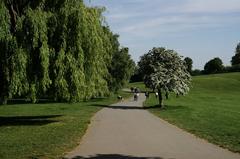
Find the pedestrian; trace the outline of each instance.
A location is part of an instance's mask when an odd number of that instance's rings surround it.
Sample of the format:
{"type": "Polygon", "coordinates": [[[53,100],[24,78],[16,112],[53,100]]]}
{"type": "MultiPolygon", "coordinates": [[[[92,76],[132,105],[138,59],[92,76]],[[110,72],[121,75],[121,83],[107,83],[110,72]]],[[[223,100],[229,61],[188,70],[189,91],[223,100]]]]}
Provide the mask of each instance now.
{"type": "Polygon", "coordinates": [[[149,92],[147,90],[145,93],[146,98],[148,99],[149,97],[149,92]]]}
{"type": "Polygon", "coordinates": [[[130,87],[132,94],[134,90],[134,89],[132,86],[131,89],[130,87]]]}
{"type": "Polygon", "coordinates": [[[158,92],[155,92],[155,95],[157,99],[158,97],[158,92]]]}
{"type": "Polygon", "coordinates": [[[138,93],[134,93],[134,101],[137,101],[138,99],[138,93]]]}
{"type": "Polygon", "coordinates": [[[137,93],[138,90],[136,86],[134,89],[134,93],[137,93]]]}

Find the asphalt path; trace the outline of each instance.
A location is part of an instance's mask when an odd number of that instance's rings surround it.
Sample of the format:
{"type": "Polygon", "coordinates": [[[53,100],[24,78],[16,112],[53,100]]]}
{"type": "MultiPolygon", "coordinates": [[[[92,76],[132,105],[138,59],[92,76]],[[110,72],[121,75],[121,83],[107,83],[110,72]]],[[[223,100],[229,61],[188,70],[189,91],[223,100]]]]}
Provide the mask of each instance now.
{"type": "Polygon", "coordinates": [[[138,101],[133,101],[133,99],[128,99],[104,108],[93,117],[88,129],[81,141],[79,146],[67,154],[66,158],[73,159],[240,159],[240,155],[221,148],[182,130],[153,115],[146,110],[142,109],[142,104],[145,99],[144,94],[140,94],[138,101]]]}

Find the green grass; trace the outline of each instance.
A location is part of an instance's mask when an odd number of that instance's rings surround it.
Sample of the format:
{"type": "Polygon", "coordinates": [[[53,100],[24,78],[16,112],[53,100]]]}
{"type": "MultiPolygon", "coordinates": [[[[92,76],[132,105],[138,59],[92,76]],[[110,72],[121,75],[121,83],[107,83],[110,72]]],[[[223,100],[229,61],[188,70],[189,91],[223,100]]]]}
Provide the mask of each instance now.
{"type": "Polygon", "coordinates": [[[153,90],[150,89],[145,87],[145,85],[141,82],[137,82],[133,83],[129,83],[128,86],[129,88],[134,87],[132,88],[136,87],[139,88],[141,92],[149,91],[149,92],[153,90]]]}
{"type": "Polygon", "coordinates": [[[166,109],[161,109],[154,107],[158,102],[154,95],[151,95],[150,99],[145,102],[145,106],[153,106],[149,110],[154,114],[194,134],[211,142],[219,145],[223,147],[227,148],[232,151],[240,152],[240,73],[231,73],[227,74],[221,74],[201,76],[193,77],[192,88],[189,94],[183,97],[177,98],[172,94],[169,101],[165,101],[166,109]]]}
{"type": "MultiPolygon", "coordinates": [[[[59,103],[33,104],[15,104],[3,106],[0,106],[0,159],[24,159],[53,158],[51,159],[61,158],[67,152],[73,149],[78,143],[85,132],[92,116],[105,105],[108,105],[116,101],[116,95],[112,97],[104,99],[96,99],[86,102],[82,102],[73,104],[59,103]]],[[[129,96],[131,94],[121,92],[120,94],[125,97],[129,96]]]]}

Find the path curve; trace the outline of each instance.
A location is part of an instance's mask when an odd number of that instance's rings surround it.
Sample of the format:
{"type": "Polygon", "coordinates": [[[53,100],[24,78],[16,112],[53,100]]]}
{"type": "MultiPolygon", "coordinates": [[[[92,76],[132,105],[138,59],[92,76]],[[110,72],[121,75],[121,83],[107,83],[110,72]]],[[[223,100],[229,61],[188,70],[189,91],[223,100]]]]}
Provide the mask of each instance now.
{"type": "Polygon", "coordinates": [[[114,104],[107,108],[105,108],[100,111],[94,116],[90,125],[79,146],[65,157],[71,159],[240,159],[240,155],[221,148],[196,137],[176,127],[153,115],[147,111],[141,108],[142,104],[145,99],[144,95],[140,93],[140,99],[136,102],[131,99],[114,104]]]}

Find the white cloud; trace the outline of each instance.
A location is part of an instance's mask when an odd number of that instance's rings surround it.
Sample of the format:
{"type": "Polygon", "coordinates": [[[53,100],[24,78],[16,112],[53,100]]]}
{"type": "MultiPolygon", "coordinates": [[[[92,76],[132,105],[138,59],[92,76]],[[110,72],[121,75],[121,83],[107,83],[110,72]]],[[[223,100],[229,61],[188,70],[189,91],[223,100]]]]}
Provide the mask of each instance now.
{"type": "Polygon", "coordinates": [[[152,0],[151,2],[147,0],[122,0],[121,2],[113,1],[105,4],[110,4],[110,6],[114,5],[115,7],[109,9],[107,13],[106,12],[107,19],[113,27],[115,32],[122,34],[128,34],[140,36],[152,36],[156,33],[167,33],[172,32],[174,33],[179,31],[200,29],[205,28],[209,28],[229,26],[235,23],[240,20],[239,15],[233,16],[228,16],[227,14],[237,13],[236,12],[240,13],[240,0],[174,0],[170,1],[158,0],[152,0]]]}
{"type": "Polygon", "coordinates": [[[225,27],[227,25],[234,25],[234,23],[240,21],[240,17],[234,17],[228,18],[230,17],[208,16],[201,16],[181,15],[175,15],[171,16],[164,16],[157,18],[146,19],[138,22],[139,23],[129,23],[125,26],[116,28],[116,31],[122,34],[128,34],[138,36],[143,36],[150,37],[156,35],[160,33],[174,33],[183,31],[187,31],[199,29],[203,29],[208,28],[208,29],[225,27]]]}
{"type": "Polygon", "coordinates": [[[97,5],[106,6],[107,12],[105,13],[107,22],[111,27],[114,32],[120,34],[120,41],[122,45],[129,46],[130,50],[133,54],[134,59],[137,60],[140,55],[149,49],[154,46],[164,46],[175,49],[184,54],[193,58],[195,67],[199,68],[203,66],[206,61],[214,56],[222,57],[225,63],[229,62],[230,54],[233,53],[234,45],[239,41],[240,33],[237,26],[240,26],[240,0],[150,0],[91,0],[97,5]]]}
{"type": "Polygon", "coordinates": [[[240,1],[238,0],[187,0],[189,1],[184,1],[186,2],[179,6],[175,6],[172,10],[176,10],[180,12],[193,13],[218,13],[235,12],[239,12],[240,10],[240,1]]]}

